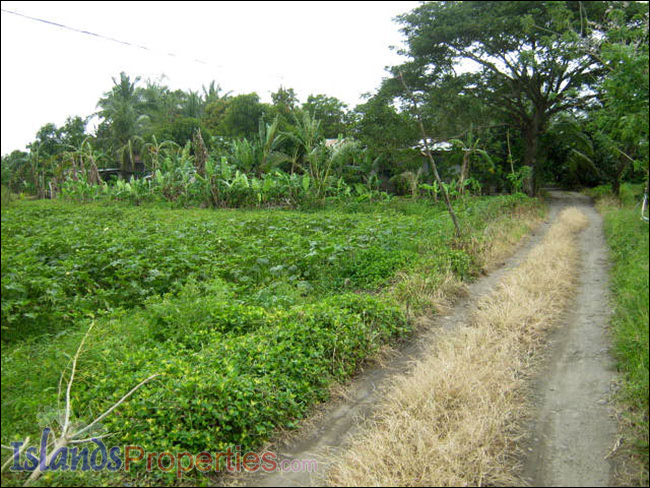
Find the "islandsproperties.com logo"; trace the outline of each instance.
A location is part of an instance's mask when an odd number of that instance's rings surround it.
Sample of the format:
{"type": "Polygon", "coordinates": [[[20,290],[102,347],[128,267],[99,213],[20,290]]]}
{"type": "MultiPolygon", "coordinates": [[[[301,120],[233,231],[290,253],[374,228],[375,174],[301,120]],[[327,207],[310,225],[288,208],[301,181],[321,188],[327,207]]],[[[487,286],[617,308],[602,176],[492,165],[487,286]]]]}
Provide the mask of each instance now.
{"type": "Polygon", "coordinates": [[[316,472],[318,468],[317,460],[281,459],[273,452],[267,451],[262,453],[250,452],[243,452],[240,445],[222,452],[203,451],[196,454],[188,452],[156,452],[146,451],[142,446],[132,445],[107,447],[101,438],[91,438],[83,447],[76,445],[65,445],[46,455],[51,431],[48,427],[42,431],[39,448],[34,446],[24,449],[24,441],[17,441],[10,444],[13,451],[13,462],[10,468],[11,472],[33,472],[37,470],[44,472],[107,471],[111,472],[122,471],[129,472],[137,466],[144,466],[147,472],[158,470],[167,473],[175,473],[178,478],[194,470],[201,473],[216,472],[236,473],[245,472],[252,473],[261,472],[316,472]]]}

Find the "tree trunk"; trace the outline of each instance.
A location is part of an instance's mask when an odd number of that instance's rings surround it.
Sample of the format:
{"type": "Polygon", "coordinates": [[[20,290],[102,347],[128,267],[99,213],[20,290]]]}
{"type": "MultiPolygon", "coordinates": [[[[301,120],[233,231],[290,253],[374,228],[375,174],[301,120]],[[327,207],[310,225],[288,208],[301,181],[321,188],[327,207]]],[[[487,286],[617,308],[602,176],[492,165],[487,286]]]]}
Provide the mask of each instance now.
{"type": "Polygon", "coordinates": [[[620,190],[622,178],[629,162],[621,155],[618,162],[615,173],[612,183],[612,191],[614,195],[618,198],[620,198],[620,190]]]}
{"type": "Polygon", "coordinates": [[[427,135],[423,124],[422,117],[417,104],[417,101],[413,94],[406,84],[400,71],[399,76],[400,80],[412,104],[413,108],[420,131],[426,154],[441,192],[455,228],[455,234],[458,239],[462,235],[457,217],[452,205],[447,191],[440,177],[428,143],[430,139],[427,135]]]}
{"type": "Polygon", "coordinates": [[[459,193],[464,195],[464,183],[468,176],[471,152],[468,149],[463,156],[463,163],[461,169],[459,180],[459,193]]]}
{"type": "Polygon", "coordinates": [[[526,128],[524,133],[525,147],[523,164],[530,168],[530,175],[523,182],[523,188],[526,194],[533,197],[537,191],[536,165],[539,140],[539,124],[536,116],[526,128]]]}
{"type": "Polygon", "coordinates": [[[620,196],[620,187],[621,183],[619,178],[615,178],[612,183],[612,192],[618,199],[620,196]]]}

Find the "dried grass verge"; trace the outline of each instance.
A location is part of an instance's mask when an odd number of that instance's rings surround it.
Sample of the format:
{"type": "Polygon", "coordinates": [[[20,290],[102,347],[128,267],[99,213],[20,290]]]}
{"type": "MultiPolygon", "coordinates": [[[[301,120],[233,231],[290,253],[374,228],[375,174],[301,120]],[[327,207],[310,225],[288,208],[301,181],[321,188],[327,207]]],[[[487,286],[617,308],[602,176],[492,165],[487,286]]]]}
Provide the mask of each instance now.
{"type": "Polygon", "coordinates": [[[545,207],[524,207],[517,210],[515,214],[511,216],[506,214],[501,221],[498,220],[487,225],[484,231],[486,246],[482,253],[483,272],[488,272],[500,267],[509,256],[511,256],[515,248],[520,245],[524,236],[537,229],[544,219],[546,212],[545,207]]]}
{"type": "Polygon", "coordinates": [[[482,300],[468,327],[453,331],[438,333],[432,343],[430,356],[416,363],[410,373],[396,378],[373,423],[369,421],[351,443],[349,449],[334,463],[327,481],[333,485],[358,486],[422,486],[505,485],[518,483],[515,474],[514,444],[521,434],[520,423],[526,412],[524,386],[535,352],[541,345],[545,330],[559,318],[574,290],[578,255],[575,235],[587,225],[587,218],[578,209],[570,208],[563,211],[540,244],[532,250],[525,261],[506,276],[491,295],[482,300]]]}
{"type": "MultiPolygon", "coordinates": [[[[429,269],[425,267],[414,271],[397,273],[396,277],[390,291],[399,303],[403,305],[408,318],[419,328],[419,324],[429,324],[431,314],[447,313],[459,298],[467,294],[467,283],[451,270],[429,269]]],[[[512,255],[524,240],[525,236],[540,226],[546,213],[545,207],[537,206],[518,208],[514,214],[505,214],[487,225],[479,239],[474,238],[464,244],[466,251],[470,253],[477,262],[482,272],[486,273],[502,265],[505,259],[512,255]]]]}

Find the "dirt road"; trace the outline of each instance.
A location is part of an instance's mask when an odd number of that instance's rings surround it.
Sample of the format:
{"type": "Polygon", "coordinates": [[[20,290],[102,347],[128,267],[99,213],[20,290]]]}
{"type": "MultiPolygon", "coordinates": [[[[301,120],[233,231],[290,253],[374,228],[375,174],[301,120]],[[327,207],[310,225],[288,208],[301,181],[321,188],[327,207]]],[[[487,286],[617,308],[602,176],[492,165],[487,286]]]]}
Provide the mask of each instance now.
{"type": "Polygon", "coordinates": [[[611,483],[612,467],[606,458],[615,444],[617,425],[609,406],[609,399],[615,376],[614,365],[609,352],[609,339],[607,334],[610,312],[608,289],[608,266],[607,247],[603,233],[601,217],[585,197],[574,194],[560,194],[555,197],[578,207],[589,217],[590,224],[580,237],[582,261],[581,272],[576,297],[563,322],[552,335],[545,367],[540,373],[535,389],[535,403],[538,407],[527,444],[528,455],[525,463],[524,476],[533,486],[607,486],[611,483]]]}
{"type": "MultiPolygon", "coordinates": [[[[575,305],[567,316],[565,326],[553,335],[546,369],[536,383],[535,396],[539,411],[534,413],[529,436],[522,449],[526,454],[524,475],[534,485],[563,486],[606,485],[610,477],[610,465],[603,459],[613,444],[617,425],[609,416],[607,398],[613,374],[605,329],[608,319],[607,274],[606,246],[602,234],[602,222],[587,198],[580,195],[556,192],[552,195],[548,219],[502,267],[470,285],[467,297],[458,302],[449,315],[434,317],[435,325],[451,329],[464,325],[481,297],[491,291],[505,273],[518,265],[541,239],[559,211],[566,206],[577,206],[589,216],[591,226],[580,236],[583,255],[583,272],[575,305]]],[[[238,477],[233,483],[254,486],[307,486],[322,485],[332,455],[344,446],[347,438],[369,417],[382,397],[382,390],[393,376],[407,371],[410,365],[427,351],[427,334],[424,330],[392,359],[379,366],[372,366],[362,373],[349,387],[344,398],[330,403],[311,425],[302,429],[300,436],[285,444],[272,447],[285,460],[315,460],[319,466],[317,472],[290,472],[238,477]]]]}

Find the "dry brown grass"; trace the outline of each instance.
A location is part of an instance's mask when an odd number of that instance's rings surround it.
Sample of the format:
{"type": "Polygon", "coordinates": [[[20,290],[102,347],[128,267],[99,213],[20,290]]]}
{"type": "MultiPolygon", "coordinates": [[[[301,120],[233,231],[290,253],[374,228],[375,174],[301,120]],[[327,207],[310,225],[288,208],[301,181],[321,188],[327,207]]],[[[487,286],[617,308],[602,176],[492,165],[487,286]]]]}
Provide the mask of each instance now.
{"type": "Polygon", "coordinates": [[[520,434],[520,423],[526,412],[524,386],[535,352],[542,340],[544,330],[556,321],[566,306],[575,284],[577,261],[576,234],[587,225],[587,218],[577,209],[567,209],[562,212],[543,240],[519,267],[510,272],[490,296],[482,300],[468,327],[458,330],[438,333],[432,342],[430,356],[414,365],[410,372],[395,379],[389,394],[373,422],[367,424],[351,442],[350,448],[335,463],[329,474],[329,484],[351,486],[428,486],[505,485],[518,483],[513,447],[520,434]]]}
{"type": "Polygon", "coordinates": [[[506,215],[503,222],[498,220],[489,224],[484,231],[486,245],[481,254],[484,271],[490,271],[502,265],[504,260],[512,254],[514,249],[520,244],[524,236],[539,226],[543,219],[543,215],[538,208],[532,207],[528,209],[523,209],[517,214],[516,218],[506,215]]]}
{"type": "MultiPolygon", "coordinates": [[[[446,313],[459,298],[467,294],[467,285],[450,269],[445,271],[420,269],[415,271],[398,273],[390,290],[399,302],[403,305],[408,318],[416,324],[428,322],[428,316],[432,313],[446,313]]],[[[465,242],[463,247],[479,262],[484,273],[501,265],[506,258],[510,256],[522,242],[522,238],[540,225],[544,212],[539,207],[521,208],[514,217],[508,214],[488,224],[484,230],[482,238],[471,243],[465,242]]]]}

